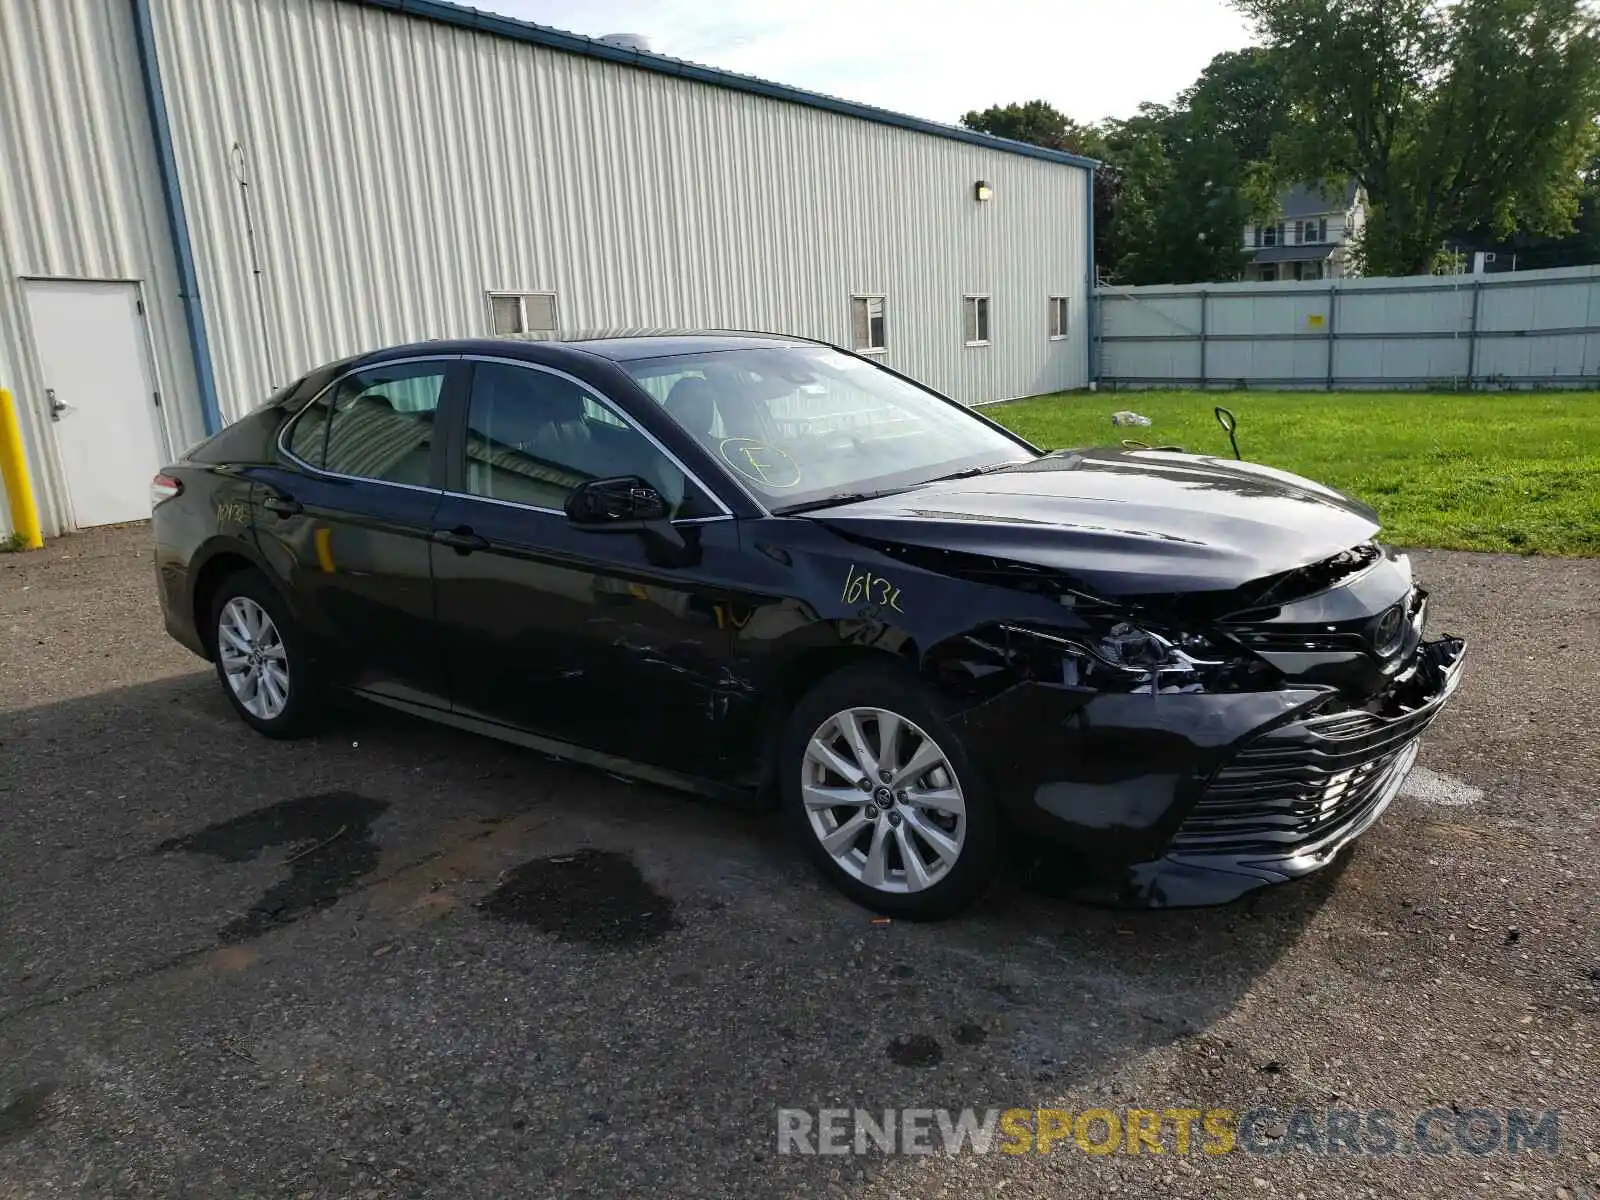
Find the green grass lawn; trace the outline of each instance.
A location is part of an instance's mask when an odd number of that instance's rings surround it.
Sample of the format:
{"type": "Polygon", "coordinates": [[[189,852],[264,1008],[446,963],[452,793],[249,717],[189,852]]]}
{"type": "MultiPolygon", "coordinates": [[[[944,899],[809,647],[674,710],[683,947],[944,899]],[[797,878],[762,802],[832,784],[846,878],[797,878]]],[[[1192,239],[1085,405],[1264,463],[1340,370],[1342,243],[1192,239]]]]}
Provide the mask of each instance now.
{"type": "Polygon", "coordinates": [[[1211,412],[1218,403],[1232,409],[1238,420],[1238,441],[1244,457],[1326,483],[1366,501],[1381,515],[1384,540],[1404,546],[1565,555],[1600,555],[1600,392],[1555,392],[1466,394],[1390,393],[1142,392],[1059,393],[984,407],[983,412],[1045,449],[1105,445],[1127,436],[1159,445],[1180,445],[1190,452],[1231,456],[1227,441],[1211,412]],[[1110,415],[1125,408],[1152,418],[1150,428],[1113,428],[1110,415]]]}

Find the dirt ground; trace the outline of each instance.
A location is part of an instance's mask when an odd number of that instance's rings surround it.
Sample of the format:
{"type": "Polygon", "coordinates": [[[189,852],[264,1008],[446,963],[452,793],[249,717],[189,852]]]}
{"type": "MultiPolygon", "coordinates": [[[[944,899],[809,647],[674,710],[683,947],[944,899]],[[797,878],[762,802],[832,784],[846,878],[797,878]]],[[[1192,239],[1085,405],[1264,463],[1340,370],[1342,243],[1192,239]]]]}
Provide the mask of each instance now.
{"type": "Polygon", "coordinates": [[[1414,559],[1434,594],[1433,625],[1471,639],[1470,677],[1429,736],[1406,794],[1333,870],[1219,910],[1142,913],[1092,910],[1007,881],[970,916],[944,924],[877,923],[820,883],[772,818],[625,782],[466,734],[360,708],[316,740],[267,742],[234,718],[207,666],[165,638],[156,608],[145,527],[60,538],[41,553],[0,556],[0,1196],[921,1196],[1590,1197],[1600,1194],[1600,715],[1600,562],[1420,552],[1414,559]],[[1068,1137],[1045,1154],[779,1154],[779,1110],[908,1108],[1273,1110],[1232,1153],[1088,1153],[1068,1137]],[[1298,1108],[1391,1111],[1401,1144],[1391,1153],[1313,1153],[1294,1124],[1298,1108]],[[1454,1131],[1474,1110],[1559,1112],[1556,1136],[1531,1149],[1471,1152],[1454,1131]],[[1432,1109],[1442,1154],[1412,1152],[1414,1119],[1432,1109]]]}

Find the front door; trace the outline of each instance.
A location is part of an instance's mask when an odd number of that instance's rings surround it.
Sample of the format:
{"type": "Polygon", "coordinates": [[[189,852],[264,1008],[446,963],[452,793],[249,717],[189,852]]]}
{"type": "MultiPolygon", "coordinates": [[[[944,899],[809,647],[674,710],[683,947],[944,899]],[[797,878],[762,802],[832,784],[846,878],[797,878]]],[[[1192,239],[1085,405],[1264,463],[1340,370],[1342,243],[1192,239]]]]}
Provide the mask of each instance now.
{"type": "Polygon", "coordinates": [[[159,401],[151,367],[139,289],[135,283],[29,279],[24,285],[31,329],[46,389],[44,399],[70,501],[72,523],[79,528],[144,519],[150,515],[149,483],[167,456],[161,429],[159,401]]]}
{"type": "Polygon", "coordinates": [[[618,756],[704,777],[720,775],[726,748],[719,744],[722,689],[730,645],[718,581],[738,557],[737,525],[665,452],[594,392],[570,376],[525,364],[480,361],[474,368],[461,460],[437,514],[433,561],[438,619],[444,634],[455,710],[618,756]],[[621,476],[642,477],[666,497],[674,515],[670,548],[637,531],[600,532],[571,525],[562,509],[573,487],[584,480],[621,476]]]}
{"type": "Polygon", "coordinates": [[[441,494],[442,454],[435,428],[440,405],[465,370],[458,357],[380,363],[345,375],[296,417],[282,438],[286,455],[279,464],[246,469],[252,483],[252,521],[263,556],[295,604],[298,623],[315,640],[318,657],[331,679],[349,686],[418,703],[444,706],[446,686],[433,602],[429,540],[441,494]]]}

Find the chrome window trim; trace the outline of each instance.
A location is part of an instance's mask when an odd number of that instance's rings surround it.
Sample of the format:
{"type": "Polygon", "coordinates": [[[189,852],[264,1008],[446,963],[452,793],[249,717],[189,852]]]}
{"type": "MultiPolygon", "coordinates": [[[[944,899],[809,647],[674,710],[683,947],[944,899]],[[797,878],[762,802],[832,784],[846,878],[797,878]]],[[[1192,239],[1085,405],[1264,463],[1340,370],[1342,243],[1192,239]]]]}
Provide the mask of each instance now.
{"type": "MultiPolygon", "coordinates": [[[[628,426],[639,433],[722,510],[721,516],[710,518],[685,518],[684,522],[731,519],[736,515],[717,491],[711,488],[674,453],[653,434],[592,385],[558,368],[525,360],[484,355],[462,355],[464,361],[502,364],[557,376],[577,386],[628,426]]],[[[565,515],[563,510],[551,510],[509,501],[498,501],[471,493],[449,493],[475,499],[485,499],[538,511],[555,512],[565,515]]],[[[471,398],[469,389],[467,400],[469,419],[471,398]]]]}
{"type": "Polygon", "coordinates": [[[306,413],[342,382],[355,374],[380,367],[432,362],[450,364],[461,361],[463,356],[430,354],[363,364],[353,367],[337,376],[316,393],[281,429],[276,442],[277,448],[282,456],[304,470],[326,478],[368,483],[437,495],[443,494],[443,489],[363,476],[356,476],[327,470],[305,462],[289,450],[287,443],[293,429],[306,413]]]}
{"type": "MultiPolygon", "coordinates": [[[[445,489],[441,492],[447,498],[475,501],[537,513],[565,518],[567,513],[563,510],[463,492],[445,489]]],[[[723,522],[737,519],[734,515],[727,513],[706,517],[672,519],[670,523],[674,525],[706,524],[723,522]]]]}

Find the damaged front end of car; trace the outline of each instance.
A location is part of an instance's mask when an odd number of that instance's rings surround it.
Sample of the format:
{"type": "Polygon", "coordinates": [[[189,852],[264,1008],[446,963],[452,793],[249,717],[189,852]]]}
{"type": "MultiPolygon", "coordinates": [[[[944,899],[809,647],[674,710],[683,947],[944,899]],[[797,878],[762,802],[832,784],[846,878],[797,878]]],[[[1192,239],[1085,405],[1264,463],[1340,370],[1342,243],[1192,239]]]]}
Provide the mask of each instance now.
{"type": "MultiPolygon", "coordinates": [[[[1424,638],[1428,602],[1404,557],[1368,541],[1320,561],[1225,590],[1153,595],[1100,595],[1061,572],[967,554],[940,555],[942,572],[1030,594],[1025,618],[996,620],[941,647],[929,659],[934,674],[972,701],[956,719],[1017,824],[1069,846],[1078,864],[1077,895],[1116,903],[1169,906],[1219,903],[1322,867],[1379,817],[1398,792],[1416,756],[1419,739],[1461,681],[1464,643],[1456,637],[1424,638]]],[[[938,551],[915,552],[926,568],[938,551]]]]}

